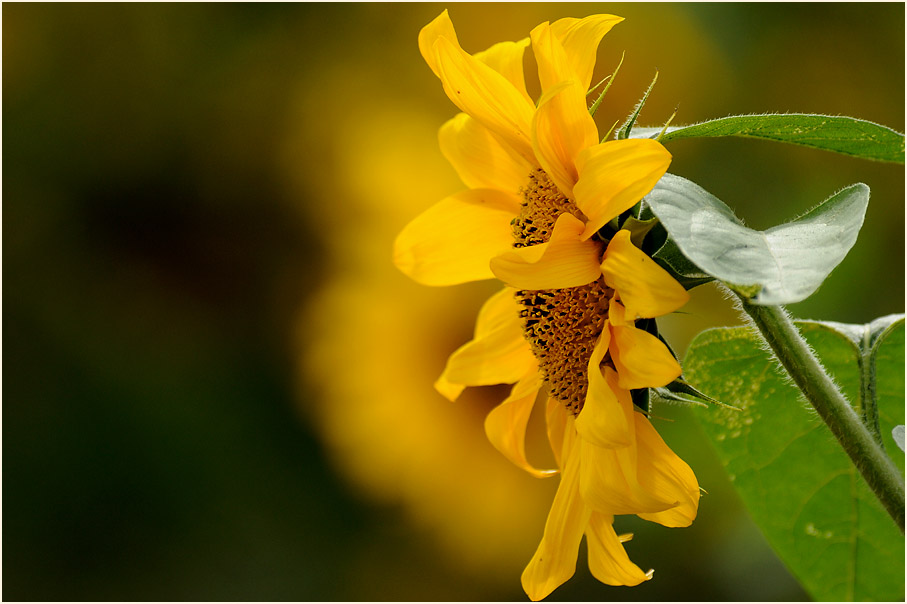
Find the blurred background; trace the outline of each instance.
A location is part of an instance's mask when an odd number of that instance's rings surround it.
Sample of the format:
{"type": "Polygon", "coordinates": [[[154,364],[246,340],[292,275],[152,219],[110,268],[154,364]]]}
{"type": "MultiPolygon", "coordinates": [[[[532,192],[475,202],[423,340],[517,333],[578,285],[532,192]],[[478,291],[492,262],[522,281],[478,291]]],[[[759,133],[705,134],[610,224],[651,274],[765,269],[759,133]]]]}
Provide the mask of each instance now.
{"type": "MultiPolygon", "coordinates": [[[[489,282],[434,289],[411,283],[389,263],[392,238],[417,212],[462,187],[437,148],[437,128],[456,112],[418,53],[416,34],[446,6],[418,4],[78,4],[6,4],[3,8],[3,598],[7,600],[524,600],[518,576],[538,543],[557,481],[538,481],[511,466],[484,440],[483,416],[507,391],[498,387],[473,389],[452,405],[431,389],[449,353],[470,338],[476,310],[495,286],[489,282]]],[[[788,111],[857,116],[904,131],[904,4],[451,4],[461,44],[470,52],[524,37],[538,22],[605,11],[627,17],[601,43],[596,81],[627,56],[597,120],[602,130],[627,114],[658,69],[659,80],[639,123],[660,126],[677,108],[677,125],[730,114],[788,111]]],[[[694,180],[731,206],[754,229],[794,218],[849,183],[867,182],[873,197],[860,240],[814,298],[790,308],[798,317],[862,323],[904,309],[904,168],[745,139],[674,142],[672,171],[694,180]]],[[[683,408],[659,409],[661,435],[695,470],[706,494],[693,528],[673,530],[622,517],[616,528],[637,533],[627,551],[655,579],[635,589],[605,587],[590,577],[582,550],[575,578],[553,594],[551,600],[798,600],[806,598],[746,515],[695,422],[683,408]]],[[[699,329],[736,322],[734,314],[711,286],[703,286],[685,311],[662,322],[668,338],[681,353],[699,329]]],[[[533,419],[530,458],[546,464],[539,423],[533,419]]]]}

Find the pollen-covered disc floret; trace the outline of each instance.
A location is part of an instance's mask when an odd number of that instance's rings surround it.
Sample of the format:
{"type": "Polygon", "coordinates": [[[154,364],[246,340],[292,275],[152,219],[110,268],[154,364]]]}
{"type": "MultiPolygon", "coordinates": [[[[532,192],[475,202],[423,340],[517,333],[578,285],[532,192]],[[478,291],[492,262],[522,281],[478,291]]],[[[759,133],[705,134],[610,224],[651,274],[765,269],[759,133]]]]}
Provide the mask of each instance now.
{"type": "MultiPolygon", "coordinates": [[[[608,314],[608,304],[614,293],[600,278],[590,284],[578,287],[537,291],[519,290],[515,295],[519,304],[524,334],[537,360],[550,396],[562,402],[575,416],[582,410],[588,388],[588,363],[597,339],[603,331],[608,314]]],[[[512,222],[515,248],[545,243],[549,240],[556,220],[562,213],[570,213],[581,220],[585,218],[576,205],[562,194],[543,171],[536,169],[530,176],[529,184],[522,192],[521,214],[512,222]]]]}
{"type": "Polygon", "coordinates": [[[558,217],[564,213],[568,213],[585,222],[586,218],[573,201],[564,196],[543,170],[535,169],[530,173],[528,185],[521,190],[522,198],[520,214],[512,221],[513,236],[515,241],[513,245],[517,248],[530,246],[548,242],[558,217]]]}

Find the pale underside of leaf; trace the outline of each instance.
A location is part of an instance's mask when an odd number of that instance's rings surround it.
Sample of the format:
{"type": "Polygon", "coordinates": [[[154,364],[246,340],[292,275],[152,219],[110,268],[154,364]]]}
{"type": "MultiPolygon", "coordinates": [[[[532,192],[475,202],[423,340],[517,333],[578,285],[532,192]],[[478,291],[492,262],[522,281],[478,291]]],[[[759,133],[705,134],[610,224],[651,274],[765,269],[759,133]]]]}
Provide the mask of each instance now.
{"type": "Polygon", "coordinates": [[[868,186],[858,184],[845,188],[796,220],[760,232],[745,227],[728,206],[694,183],[675,175],[666,174],[645,199],[681,252],[705,273],[734,286],[751,290],[752,303],[768,305],[789,304],[803,300],[813,293],[852,247],[862,225],[869,198],[868,186]]]}

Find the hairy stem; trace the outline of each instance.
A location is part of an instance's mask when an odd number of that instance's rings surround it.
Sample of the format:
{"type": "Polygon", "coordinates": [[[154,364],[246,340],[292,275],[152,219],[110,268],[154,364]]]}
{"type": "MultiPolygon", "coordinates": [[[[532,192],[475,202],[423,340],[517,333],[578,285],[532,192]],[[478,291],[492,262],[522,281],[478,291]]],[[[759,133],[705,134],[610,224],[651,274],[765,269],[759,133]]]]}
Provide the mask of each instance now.
{"type": "Polygon", "coordinates": [[[780,306],[762,306],[749,303],[745,297],[739,294],[743,309],[752,319],[761,335],[771,348],[784,368],[830,429],[874,493],[904,533],[905,526],[905,493],[904,482],[897,468],[874,438],[824,369],[785,311],[780,306]]]}

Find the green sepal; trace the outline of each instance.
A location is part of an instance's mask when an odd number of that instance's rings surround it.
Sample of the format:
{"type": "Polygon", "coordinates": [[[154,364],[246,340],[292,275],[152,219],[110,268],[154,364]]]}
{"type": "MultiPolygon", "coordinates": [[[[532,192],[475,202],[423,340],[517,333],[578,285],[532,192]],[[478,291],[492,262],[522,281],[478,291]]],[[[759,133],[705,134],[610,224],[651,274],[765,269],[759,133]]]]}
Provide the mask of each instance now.
{"type": "Polygon", "coordinates": [[[642,98],[637,104],[628,118],[618,131],[616,139],[621,140],[629,138],[638,116],[645,104],[649,95],[654,87],[659,73],[657,71],[654,77],[642,98]]]}
{"type": "Polygon", "coordinates": [[[658,225],[658,221],[655,217],[643,221],[636,218],[631,215],[621,224],[621,229],[630,231],[630,238],[632,243],[639,249],[643,249],[646,237],[653,228],[658,225]]]}
{"type": "Polygon", "coordinates": [[[737,407],[724,403],[703,393],[684,380],[682,375],[664,387],[652,388],[657,398],[666,402],[671,403],[691,404],[701,406],[707,406],[711,404],[731,409],[737,409],[737,407]]]}
{"type": "Polygon", "coordinates": [[[643,388],[639,389],[634,389],[630,390],[632,404],[646,414],[648,414],[650,409],[650,397],[649,388],[643,388]]]}
{"type": "Polygon", "coordinates": [[[593,103],[589,110],[590,115],[594,117],[594,115],[617,75],[624,59],[625,53],[622,53],[621,59],[612,74],[606,77],[594,87],[588,91],[587,96],[593,92],[600,85],[607,81],[607,83],[598,97],[593,103]]]}

